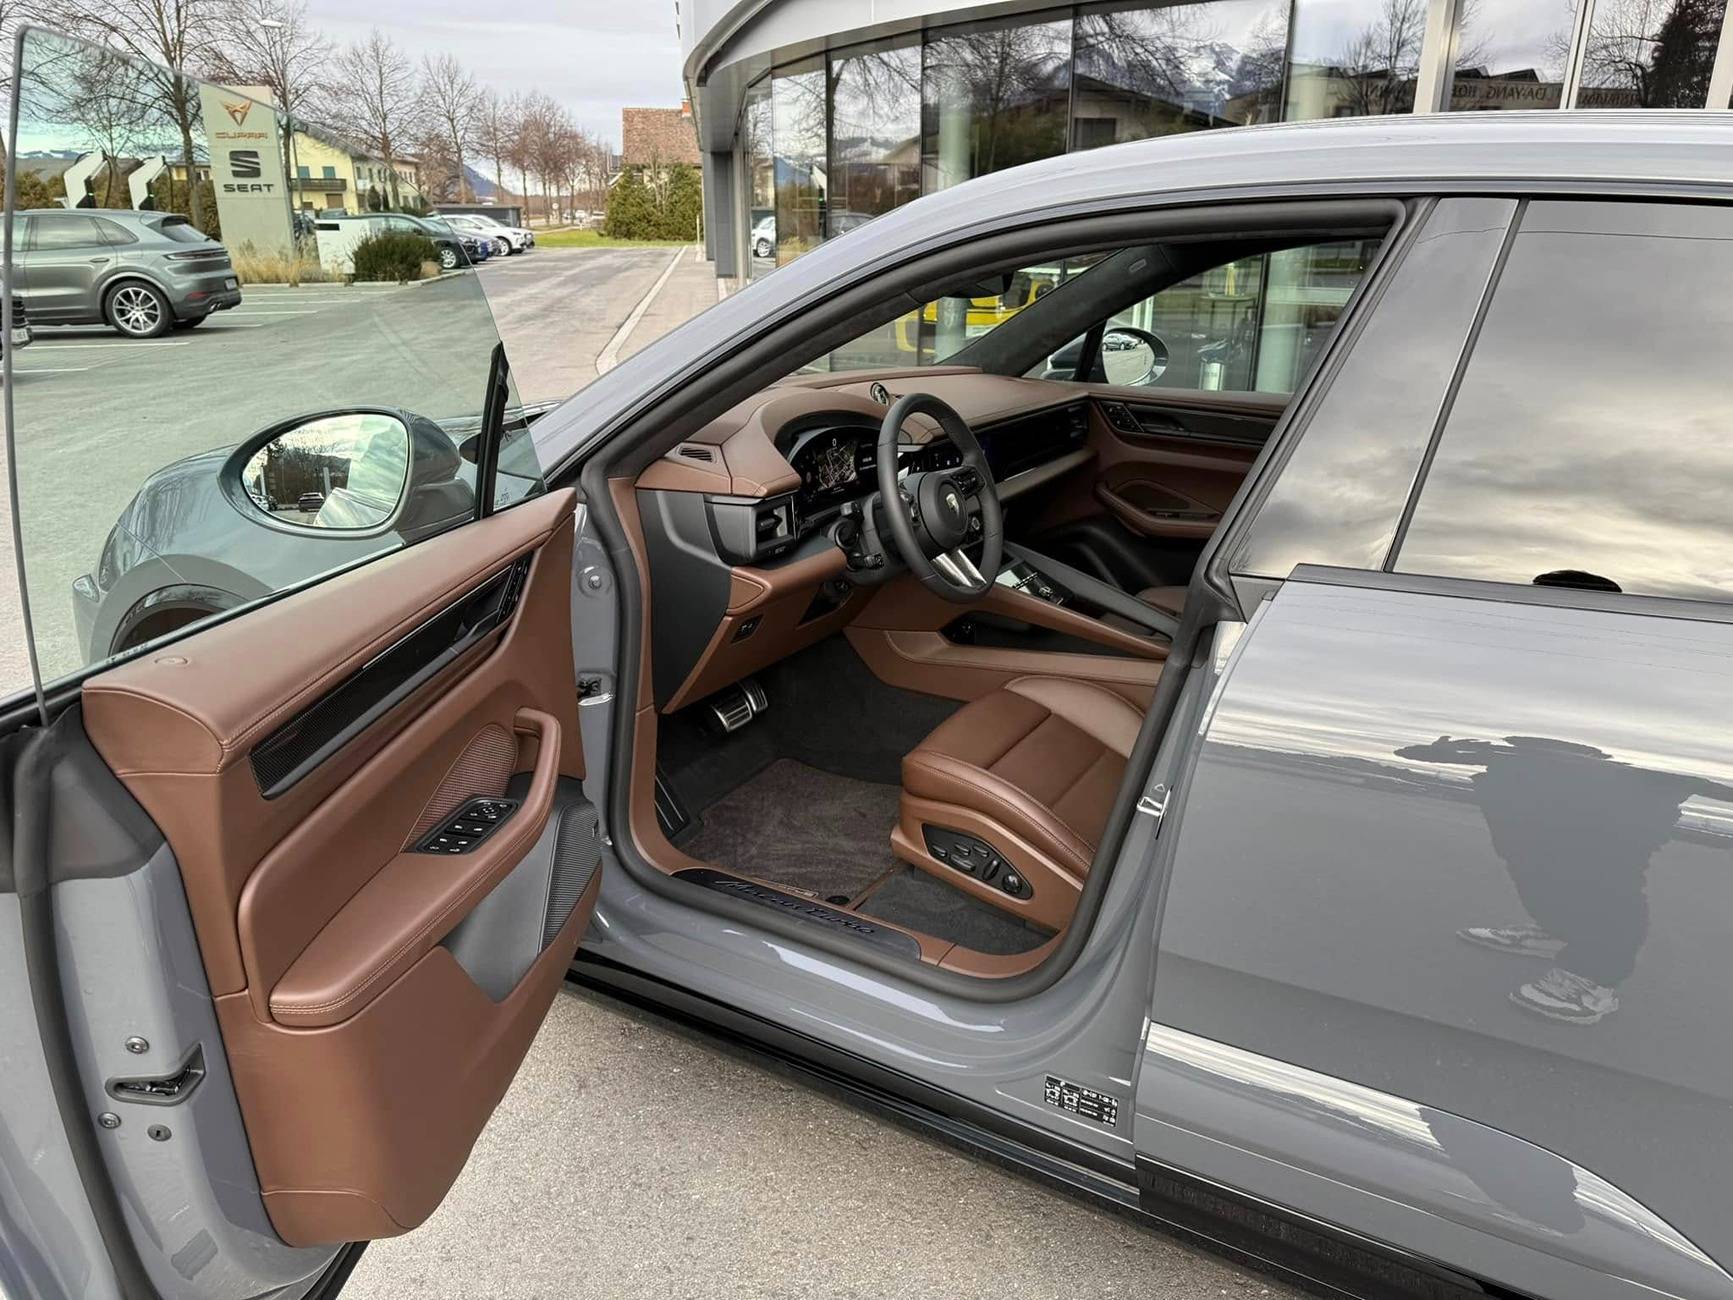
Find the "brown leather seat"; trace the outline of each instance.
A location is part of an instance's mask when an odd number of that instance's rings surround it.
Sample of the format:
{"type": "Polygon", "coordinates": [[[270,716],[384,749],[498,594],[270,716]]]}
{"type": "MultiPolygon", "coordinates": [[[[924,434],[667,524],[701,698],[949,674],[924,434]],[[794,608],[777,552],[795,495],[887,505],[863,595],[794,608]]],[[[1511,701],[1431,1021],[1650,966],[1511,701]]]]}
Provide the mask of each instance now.
{"type": "Polygon", "coordinates": [[[1187,586],[1149,587],[1137,593],[1137,598],[1145,603],[1176,617],[1181,614],[1187,594],[1187,586]]]}
{"type": "Polygon", "coordinates": [[[1064,925],[1099,843],[1144,718],[1141,710],[1106,687],[1075,680],[1026,676],[968,704],[939,726],[903,762],[903,817],[894,840],[901,855],[1010,910],[1026,912],[1050,925],[1064,925]],[[921,826],[933,825],[978,835],[1025,874],[1034,886],[1036,908],[1024,908],[973,880],[958,880],[924,852],[921,826]]]}

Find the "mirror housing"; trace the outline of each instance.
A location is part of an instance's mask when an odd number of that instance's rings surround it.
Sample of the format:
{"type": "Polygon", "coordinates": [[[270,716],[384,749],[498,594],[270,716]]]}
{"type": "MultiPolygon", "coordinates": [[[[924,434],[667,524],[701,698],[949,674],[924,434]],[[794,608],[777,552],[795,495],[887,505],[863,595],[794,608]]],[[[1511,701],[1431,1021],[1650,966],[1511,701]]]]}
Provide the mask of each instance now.
{"type": "Polygon", "coordinates": [[[1118,386],[1142,386],[1160,378],[1165,373],[1169,360],[1168,348],[1158,337],[1148,331],[1128,326],[1112,325],[1105,330],[1102,336],[1095,367],[1100,381],[1118,386]]]}
{"type": "Polygon", "coordinates": [[[263,516],[275,527],[333,535],[366,536],[386,530],[398,516],[409,494],[414,453],[410,422],[397,412],[378,408],[315,413],[275,425],[243,444],[230,458],[222,476],[229,496],[255,517],[263,516]]]}

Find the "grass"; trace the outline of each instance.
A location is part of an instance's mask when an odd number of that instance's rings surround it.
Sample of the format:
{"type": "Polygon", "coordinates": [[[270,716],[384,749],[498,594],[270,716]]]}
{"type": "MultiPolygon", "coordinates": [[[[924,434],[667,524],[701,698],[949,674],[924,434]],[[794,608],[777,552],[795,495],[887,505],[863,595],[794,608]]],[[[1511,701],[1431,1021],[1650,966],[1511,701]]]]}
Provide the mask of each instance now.
{"type": "Polygon", "coordinates": [[[536,247],[571,248],[623,248],[678,247],[693,243],[691,239],[664,241],[650,241],[613,238],[605,235],[599,231],[586,229],[568,229],[536,233],[536,247]]]}
{"type": "MultiPolygon", "coordinates": [[[[237,280],[242,284],[278,284],[291,282],[291,260],[287,255],[276,252],[260,252],[249,241],[230,251],[237,280]]],[[[302,257],[296,259],[299,283],[317,283],[339,280],[339,276],[312,258],[302,257]]]]}

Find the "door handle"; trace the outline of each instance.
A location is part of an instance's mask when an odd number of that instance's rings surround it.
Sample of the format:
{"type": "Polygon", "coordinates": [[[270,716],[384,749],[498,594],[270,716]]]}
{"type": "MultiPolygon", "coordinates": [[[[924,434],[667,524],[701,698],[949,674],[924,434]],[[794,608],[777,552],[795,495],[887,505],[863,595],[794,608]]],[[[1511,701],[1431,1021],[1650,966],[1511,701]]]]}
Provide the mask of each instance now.
{"type": "Polygon", "coordinates": [[[99,266],[108,264],[113,259],[106,257],[101,257],[97,258],[92,258],[88,259],[90,265],[99,266]]]}

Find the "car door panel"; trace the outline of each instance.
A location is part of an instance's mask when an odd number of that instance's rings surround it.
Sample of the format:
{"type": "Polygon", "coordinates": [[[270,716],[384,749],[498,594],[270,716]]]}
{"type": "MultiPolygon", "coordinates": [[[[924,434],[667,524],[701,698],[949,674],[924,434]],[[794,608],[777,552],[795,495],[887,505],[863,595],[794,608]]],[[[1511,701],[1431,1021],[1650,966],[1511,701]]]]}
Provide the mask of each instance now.
{"type": "Polygon", "coordinates": [[[1139,1155],[1434,1259],[1479,1259],[1489,1279],[1532,1295],[1733,1295],[1725,1257],[1728,1055],[1724,1023],[1728,873],[1729,744],[1713,724],[1733,703],[1722,668],[1733,637],[1727,623],[1659,609],[1573,610],[1479,583],[1411,584],[1398,577],[1302,567],[1254,617],[1215,693],[1193,771],[1180,781],[1164,835],[1172,855],[1137,1102],[1139,1155]],[[1518,994],[1549,968],[1594,960],[1627,963],[1610,1011],[1597,1021],[1538,1014],[1518,994]],[[1550,951],[1491,951],[1470,928],[1531,923],[1558,939],[1550,951]]]}
{"type": "Polygon", "coordinates": [[[354,569],[92,678],[82,692],[90,740],[168,839],[180,866],[267,1211],[285,1242],[308,1245],[393,1235],[417,1225],[436,1207],[520,1061],[583,931],[600,881],[593,815],[585,799],[569,622],[575,499],[560,491],[354,569]],[[520,800],[498,829],[462,855],[413,852],[420,840],[475,795],[520,800]],[[479,985],[466,968],[487,960],[452,937],[478,911],[535,942],[479,985]],[[477,591],[501,591],[499,575],[521,574],[518,596],[493,627],[474,623],[477,591]],[[437,634],[415,676],[393,657],[437,634]]]}
{"type": "Polygon", "coordinates": [[[1262,400],[1244,395],[1166,394],[1091,386],[1089,448],[1095,453],[1093,475],[1083,475],[1052,503],[1037,525],[1041,531],[1053,530],[1107,512],[1138,536],[1193,541],[1209,537],[1249,471],[1286,403],[1283,399],[1262,400]]]}

